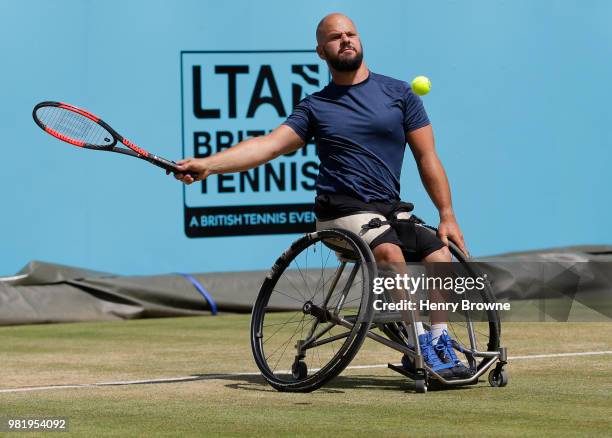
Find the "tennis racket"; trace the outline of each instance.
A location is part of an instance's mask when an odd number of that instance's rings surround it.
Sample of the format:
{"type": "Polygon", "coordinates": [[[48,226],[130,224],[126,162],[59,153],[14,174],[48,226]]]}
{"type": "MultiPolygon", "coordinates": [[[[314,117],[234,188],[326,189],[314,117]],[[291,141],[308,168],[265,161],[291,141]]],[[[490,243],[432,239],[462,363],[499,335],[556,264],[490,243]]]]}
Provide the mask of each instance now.
{"type": "MultiPolygon", "coordinates": [[[[65,103],[48,101],[37,104],[33,110],[33,118],[37,125],[47,133],[63,141],[82,148],[115,152],[131,156],[145,160],[172,173],[180,173],[175,162],[152,154],[136,145],[119,134],[100,118],[84,110],[65,103]],[[127,148],[119,147],[118,144],[124,144],[127,148]]],[[[196,175],[189,173],[195,179],[196,175]]]]}

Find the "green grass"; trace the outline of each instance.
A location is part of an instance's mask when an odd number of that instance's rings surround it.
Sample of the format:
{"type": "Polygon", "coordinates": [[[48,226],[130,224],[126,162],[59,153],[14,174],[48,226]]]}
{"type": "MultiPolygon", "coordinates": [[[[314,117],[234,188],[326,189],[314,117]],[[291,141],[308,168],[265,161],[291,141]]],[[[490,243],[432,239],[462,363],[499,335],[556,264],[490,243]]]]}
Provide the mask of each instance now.
{"type": "MultiPolygon", "coordinates": [[[[591,356],[511,361],[508,367],[510,382],[506,388],[492,388],[484,382],[472,387],[415,394],[413,383],[386,369],[348,370],[320,390],[309,394],[277,393],[258,376],[237,376],[196,380],[190,382],[68,389],[15,393],[0,393],[0,416],[69,416],[71,436],[209,436],[326,436],[330,435],[371,436],[598,436],[609,435],[612,428],[612,355],[591,356]]],[[[220,317],[185,318],[96,323],[43,325],[0,328],[1,388],[81,383],[257,371],[249,351],[248,315],[228,315],[220,317]]],[[[612,350],[612,323],[509,323],[504,326],[502,341],[511,356],[572,351],[612,350]]],[[[397,353],[368,340],[353,364],[376,364],[399,360],[397,353]]]]}

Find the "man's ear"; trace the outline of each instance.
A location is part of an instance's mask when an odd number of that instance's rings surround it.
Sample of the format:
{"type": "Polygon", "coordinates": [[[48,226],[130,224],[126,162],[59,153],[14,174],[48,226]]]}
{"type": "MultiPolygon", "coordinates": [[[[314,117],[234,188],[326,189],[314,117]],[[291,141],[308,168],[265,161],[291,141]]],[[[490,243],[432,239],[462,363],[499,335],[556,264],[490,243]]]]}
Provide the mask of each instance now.
{"type": "Polygon", "coordinates": [[[325,53],[322,48],[318,45],[317,44],[316,49],[317,53],[320,59],[325,60],[326,60],[325,53]]]}

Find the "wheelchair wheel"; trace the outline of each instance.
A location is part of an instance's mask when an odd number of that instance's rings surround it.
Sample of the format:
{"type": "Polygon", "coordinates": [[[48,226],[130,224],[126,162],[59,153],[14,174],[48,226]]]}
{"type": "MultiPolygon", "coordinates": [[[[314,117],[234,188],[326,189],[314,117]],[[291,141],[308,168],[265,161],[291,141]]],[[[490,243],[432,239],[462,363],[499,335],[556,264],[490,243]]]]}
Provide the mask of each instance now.
{"type": "MultiPolygon", "coordinates": [[[[493,310],[478,312],[462,312],[453,313],[453,319],[447,323],[449,335],[457,342],[457,349],[471,350],[473,344],[478,351],[498,351],[500,344],[501,326],[498,312],[493,310]]],[[[470,262],[457,246],[449,241],[449,247],[452,257],[452,262],[460,264],[454,272],[458,275],[476,277],[481,276],[474,264],[470,262]]],[[[403,322],[394,322],[377,326],[391,340],[401,344],[408,345],[408,328],[403,322]]],[[[487,280],[483,290],[470,292],[468,298],[471,302],[494,303],[495,299],[491,286],[487,280]]],[[[478,370],[486,364],[487,360],[482,358],[475,358],[466,354],[470,367],[478,370]]],[[[433,233],[437,232],[436,228],[423,224],[416,224],[433,233]]],[[[423,324],[429,329],[428,322],[423,324]]],[[[425,321],[426,317],[421,319],[425,321]]]]}
{"type": "Polygon", "coordinates": [[[365,339],[373,317],[373,306],[372,279],[378,274],[372,253],[363,240],[353,233],[344,230],[330,229],[308,234],[294,242],[277,260],[263,283],[252,311],[251,324],[251,346],[255,361],[263,376],[278,391],[305,392],[313,391],[337,375],[350,363],[365,339]]]}

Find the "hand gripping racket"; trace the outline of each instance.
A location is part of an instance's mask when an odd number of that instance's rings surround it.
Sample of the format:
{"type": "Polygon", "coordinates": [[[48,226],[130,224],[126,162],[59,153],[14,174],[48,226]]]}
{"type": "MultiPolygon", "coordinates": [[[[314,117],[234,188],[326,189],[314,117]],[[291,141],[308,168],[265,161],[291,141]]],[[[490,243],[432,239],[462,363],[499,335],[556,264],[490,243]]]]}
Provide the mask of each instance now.
{"type": "MultiPolygon", "coordinates": [[[[176,163],[150,153],[131,142],[119,134],[100,118],[86,111],[66,103],[46,101],[35,105],[33,112],[33,117],[38,126],[51,135],[61,140],[76,146],[89,149],[115,152],[139,158],[147,161],[172,173],[179,173],[176,163]],[[119,142],[128,148],[118,147],[119,142]]],[[[189,173],[195,179],[196,175],[189,173]]]]}

